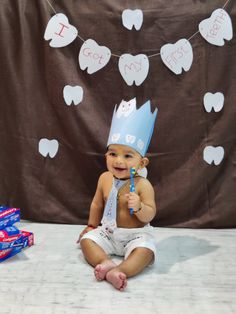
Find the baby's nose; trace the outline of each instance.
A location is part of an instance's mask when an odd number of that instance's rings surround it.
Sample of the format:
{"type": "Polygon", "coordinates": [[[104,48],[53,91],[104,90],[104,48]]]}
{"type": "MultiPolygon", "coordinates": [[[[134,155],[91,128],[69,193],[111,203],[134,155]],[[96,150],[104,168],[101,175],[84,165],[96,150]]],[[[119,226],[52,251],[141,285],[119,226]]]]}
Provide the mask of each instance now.
{"type": "Polygon", "coordinates": [[[117,164],[119,164],[123,163],[123,158],[121,156],[117,156],[116,161],[117,164]]]}

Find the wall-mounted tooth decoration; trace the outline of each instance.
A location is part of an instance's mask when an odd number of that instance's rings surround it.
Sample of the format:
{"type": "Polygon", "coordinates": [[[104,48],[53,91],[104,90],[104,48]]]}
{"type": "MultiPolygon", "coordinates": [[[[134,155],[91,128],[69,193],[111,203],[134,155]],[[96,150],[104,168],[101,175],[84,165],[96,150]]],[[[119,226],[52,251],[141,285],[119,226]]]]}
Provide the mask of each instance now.
{"type": "Polygon", "coordinates": [[[129,9],[127,9],[122,12],[122,22],[123,26],[129,30],[132,30],[133,26],[137,31],[140,30],[143,23],[143,14],[142,10],[138,9],[133,10],[129,9]]]}
{"type": "Polygon", "coordinates": [[[73,105],[78,105],[83,99],[83,88],[80,86],[74,86],[66,85],[63,90],[63,96],[66,104],[69,106],[73,103],[75,104],[73,105]]]}
{"type": "Polygon", "coordinates": [[[206,146],[203,152],[203,158],[208,164],[212,164],[212,163],[217,166],[221,163],[224,157],[224,148],[221,146],[213,147],[215,146],[206,146]]]}
{"type": "Polygon", "coordinates": [[[49,154],[49,157],[53,158],[55,157],[57,153],[59,148],[59,144],[57,140],[55,139],[50,140],[46,138],[42,138],[39,142],[38,147],[39,152],[42,156],[47,157],[49,154]]]}
{"type": "Polygon", "coordinates": [[[224,105],[224,94],[220,92],[214,93],[207,92],[204,96],[203,101],[204,107],[205,109],[208,113],[212,111],[212,109],[216,112],[220,112],[222,109],[224,105]]]}

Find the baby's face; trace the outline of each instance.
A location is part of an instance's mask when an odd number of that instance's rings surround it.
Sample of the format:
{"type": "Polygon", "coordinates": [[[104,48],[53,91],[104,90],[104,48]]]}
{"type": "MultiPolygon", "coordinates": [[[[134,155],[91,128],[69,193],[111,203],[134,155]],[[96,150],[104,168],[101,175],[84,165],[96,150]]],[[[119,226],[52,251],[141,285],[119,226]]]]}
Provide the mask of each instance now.
{"type": "Polygon", "coordinates": [[[133,149],[127,146],[123,145],[115,144],[113,144],[108,147],[108,150],[106,154],[106,158],[107,168],[116,178],[121,179],[125,179],[130,177],[130,168],[133,167],[137,170],[141,165],[142,167],[142,159],[143,159],[141,155],[133,149]]]}

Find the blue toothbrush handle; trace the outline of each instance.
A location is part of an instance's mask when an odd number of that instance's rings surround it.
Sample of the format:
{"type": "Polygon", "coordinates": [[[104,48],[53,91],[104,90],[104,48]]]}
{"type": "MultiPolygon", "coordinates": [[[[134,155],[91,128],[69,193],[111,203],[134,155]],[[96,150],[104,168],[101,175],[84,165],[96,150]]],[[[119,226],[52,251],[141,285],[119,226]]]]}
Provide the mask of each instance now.
{"type": "MultiPolygon", "coordinates": [[[[136,172],[135,167],[131,167],[130,170],[130,184],[131,182],[130,187],[130,192],[135,192],[134,177],[136,172]]],[[[134,208],[130,208],[129,211],[130,211],[130,215],[133,215],[134,210],[132,209],[134,208]]]]}
{"type": "MultiPolygon", "coordinates": [[[[131,184],[130,187],[130,192],[135,192],[135,189],[134,184],[131,184]]],[[[130,214],[131,215],[133,215],[134,210],[132,209],[134,208],[129,208],[130,214]]]]}

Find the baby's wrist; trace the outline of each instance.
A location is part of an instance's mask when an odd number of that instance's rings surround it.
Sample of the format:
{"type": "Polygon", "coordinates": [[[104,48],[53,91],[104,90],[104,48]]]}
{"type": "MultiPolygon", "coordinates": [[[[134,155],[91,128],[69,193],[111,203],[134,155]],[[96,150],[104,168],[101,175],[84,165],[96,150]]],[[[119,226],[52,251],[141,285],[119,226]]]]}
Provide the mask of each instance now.
{"type": "Polygon", "coordinates": [[[93,226],[95,225],[89,224],[88,223],[87,228],[96,229],[98,227],[93,226]]]}
{"type": "Polygon", "coordinates": [[[136,210],[132,211],[135,213],[136,213],[140,212],[143,208],[143,203],[140,203],[140,207],[136,210]]]}

